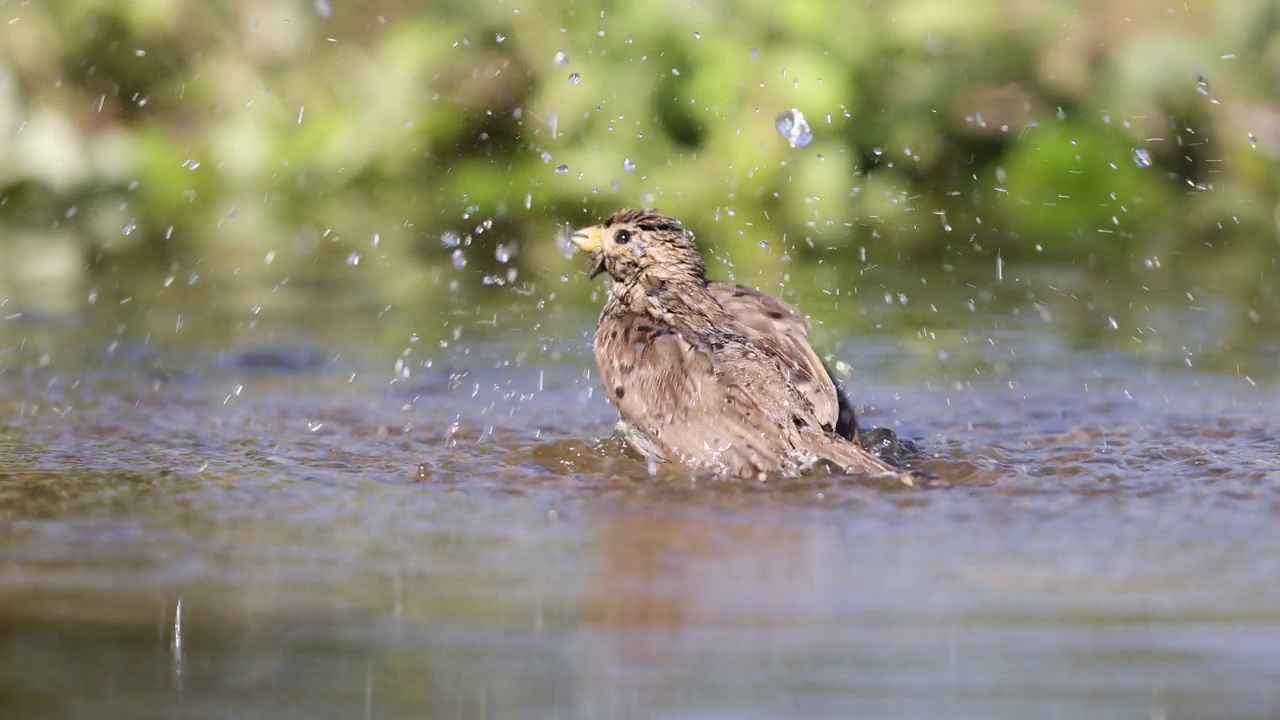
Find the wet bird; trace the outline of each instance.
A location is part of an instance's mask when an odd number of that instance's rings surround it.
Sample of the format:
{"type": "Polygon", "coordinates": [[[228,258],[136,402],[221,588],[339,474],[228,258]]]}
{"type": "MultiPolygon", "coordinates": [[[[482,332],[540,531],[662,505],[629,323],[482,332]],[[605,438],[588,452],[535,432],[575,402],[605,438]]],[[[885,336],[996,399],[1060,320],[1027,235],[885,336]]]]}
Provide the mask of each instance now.
{"type": "Polygon", "coordinates": [[[606,395],[619,412],[619,431],[635,451],[652,460],[678,462],[697,470],[740,476],[809,471],[820,467],[852,474],[896,473],[895,467],[867,452],[858,441],[855,415],[808,340],[808,325],[794,308],[753,288],[706,279],[705,266],[689,232],[678,221],[652,210],[623,210],[596,225],[572,232],[571,240],[592,259],[591,278],[607,273],[613,281],[594,336],[594,352],[606,395]]]}

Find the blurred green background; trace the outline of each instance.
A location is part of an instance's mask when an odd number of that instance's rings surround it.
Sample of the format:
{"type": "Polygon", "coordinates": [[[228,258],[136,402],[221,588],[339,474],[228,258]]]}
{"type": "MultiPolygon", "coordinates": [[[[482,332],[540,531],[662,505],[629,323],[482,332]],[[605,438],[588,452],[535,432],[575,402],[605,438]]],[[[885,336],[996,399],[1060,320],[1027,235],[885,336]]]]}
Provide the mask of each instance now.
{"type": "Polygon", "coordinates": [[[1217,267],[1253,287],[1274,258],[1280,139],[1280,4],[1273,0],[973,0],[815,0],[808,2],[622,2],[325,0],[0,0],[0,283],[14,285],[135,275],[150,268],[173,277],[281,278],[360,267],[347,281],[388,287],[424,282],[405,268],[469,268],[454,283],[501,286],[568,270],[552,242],[559,222],[585,223],[622,206],[651,205],[684,220],[717,255],[741,266],[770,267],[782,258],[855,266],[877,261],[938,262],[1042,261],[1136,270],[1217,267]],[[793,149],[775,128],[775,118],[793,107],[812,125],[813,144],[793,149]]]}

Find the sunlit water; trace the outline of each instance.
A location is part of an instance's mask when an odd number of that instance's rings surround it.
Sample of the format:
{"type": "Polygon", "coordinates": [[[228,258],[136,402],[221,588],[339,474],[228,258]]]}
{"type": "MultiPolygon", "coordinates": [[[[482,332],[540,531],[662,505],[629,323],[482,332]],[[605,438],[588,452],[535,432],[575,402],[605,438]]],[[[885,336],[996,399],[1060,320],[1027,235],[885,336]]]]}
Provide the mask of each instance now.
{"type": "Polygon", "coordinates": [[[1010,277],[1003,301],[958,280],[904,301],[880,288],[852,299],[806,298],[825,351],[848,366],[865,421],[919,440],[943,486],[923,490],[822,478],[767,482],[713,482],[664,467],[654,476],[605,438],[615,417],[596,388],[587,338],[595,316],[587,305],[535,307],[536,297],[395,307],[336,299],[324,291],[288,310],[254,312],[249,302],[100,303],[72,314],[9,313],[0,338],[0,716],[18,718],[505,718],[1274,718],[1280,715],[1280,467],[1275,450],[1280,418],[1272,342],[1230,340],[1244,310],[1225,300],[1096,285],[1037,285],[1034,299],[1010,277]]]}

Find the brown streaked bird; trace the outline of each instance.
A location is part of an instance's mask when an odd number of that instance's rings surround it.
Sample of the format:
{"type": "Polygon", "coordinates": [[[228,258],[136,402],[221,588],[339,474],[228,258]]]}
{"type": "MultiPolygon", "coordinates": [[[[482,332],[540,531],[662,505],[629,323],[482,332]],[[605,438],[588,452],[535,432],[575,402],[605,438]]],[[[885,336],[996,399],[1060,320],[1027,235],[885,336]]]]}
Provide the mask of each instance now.
{"type": "Polygon", "coordinates": [[[853,413],[808,340],[808,325],[794,308],[753,288],[707,280],[704,264],[690,235],[677,220],[650,210],[624,210],[596,225],[572,232],[571,240],[592,259],[591,278],[606,272],[613,281],[594,338],[594,352],[607,397],[620,413],[619,428],[630,445],[647,458],[676,461],[695,469],[739,476],[802,471],[823,466],[854,474],[895,473],[897,469],[860,447],[853,413]]]}

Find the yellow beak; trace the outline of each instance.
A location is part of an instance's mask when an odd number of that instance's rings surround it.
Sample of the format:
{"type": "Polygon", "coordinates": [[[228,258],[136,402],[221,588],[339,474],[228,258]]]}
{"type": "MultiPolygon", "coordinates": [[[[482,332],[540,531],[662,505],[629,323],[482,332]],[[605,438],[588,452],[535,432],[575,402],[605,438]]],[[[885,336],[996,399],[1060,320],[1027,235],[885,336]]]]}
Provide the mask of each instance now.
{"type": "Polygon", "coordinates": [[[576,231],[571,235],[571,239],[580,250],[586,253],[598,253],[602,248],[602,228],[598,226],[587,227],[576,231]]]}

